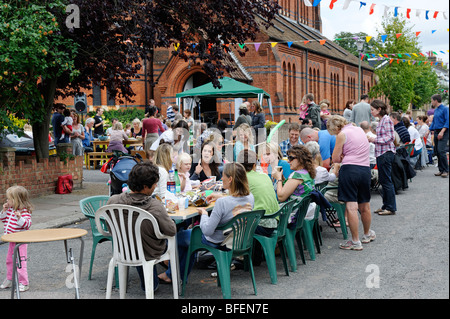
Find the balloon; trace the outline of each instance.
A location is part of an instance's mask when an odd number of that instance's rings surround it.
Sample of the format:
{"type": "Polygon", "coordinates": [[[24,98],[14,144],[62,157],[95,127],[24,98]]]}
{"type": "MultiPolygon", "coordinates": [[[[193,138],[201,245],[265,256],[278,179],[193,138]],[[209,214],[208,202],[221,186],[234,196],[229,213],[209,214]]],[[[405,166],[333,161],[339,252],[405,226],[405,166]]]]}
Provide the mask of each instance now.
{"type": "Polygon", "coordinates": [[[270,143],[271,139],[273,135],[279,128],[280,127],[285,123],[285,120],[283,120],[279,122],[271,131],[267,139],[267,143],[270,143]]]}

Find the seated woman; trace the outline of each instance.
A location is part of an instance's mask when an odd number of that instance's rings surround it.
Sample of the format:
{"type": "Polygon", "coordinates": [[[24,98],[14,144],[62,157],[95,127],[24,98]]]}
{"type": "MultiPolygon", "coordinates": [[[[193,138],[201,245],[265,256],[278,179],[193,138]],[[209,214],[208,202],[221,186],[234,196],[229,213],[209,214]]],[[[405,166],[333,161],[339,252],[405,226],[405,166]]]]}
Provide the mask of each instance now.
{"type": "Polygon", "coordinates": [[[128,153],[128,150],[124,147],[123,142],[124,140],[128,140],[128,137],[123,130],[123,126],[121,122],[117,121],[113,125],[110,137],[109,144],[108,149],[107,147],[107,152],[118,151],[120,151],[124,153],[128,153]]]}
{"type": "Polygon", "coordinates": [[[189,173],[191,180],[199,180],[202,182],[212,176],[216,176],[216,181],[221,179],[222,175],[219,170],[220,162],[219,158],[217,154],[217,148],[215,143],[208,140],[202,144],[201,149],[201,158],[198,163],[193,163],[189,173]]]}
{"type": "Polygon", "coordinates": [[[154,162],[158,168],[159,172],[159,181],[155,189],[154,194],[158,196],[161,199],[165,198],[165,196],[167,189],[167,183],[169,176],[169,171],[172,167],[173,161],[173,153],[172,146],[169,144],[165,143],[158,146],[156,150],[154,158],[154,162]]]}
{"type": "Polygon", "coordinates": [[[276,166],[281,166],[283,170],[283,176],[286,180],[292,172],[289,163],[282,159],[283,157],[280,146],[274,142],[265,144],[265,148],[263,152],[262,157],[263,161],[268,164],[267,172],[269,176],[275,182],[272,176],[272,172],[276,166]]]}
{"type": "Polygon", "coordinates": [[[203,208],[197,208],[201,216],[200,223],[200,227],[202,231],[202,242],[206,245],[221,249],[225,237],[222,230],[216,230],[217,227],[226,223],[239,213],[253,210],[254,202],[254,198],[250,191],[246,172],[241,163],[229,163],[225,165],[222,178],[223,182],[223,188],[229,190],[229,196],[224,196],[214,193],[207,197],[208,202],[216,201],[215,205],[209,217],[208,212],[203,208]]]}
{"type": "Polygon", "coordinates": [[[320,147],[318,143],[314,141],[310,141],[305,144],[306,148],[310,151],[313,159],[313,163],[316,170],[315,185],[320,184],[326,182],[332,182],[337,179],[338,172],[339,168],[338,164],[332,165],[329,172],[325,167],[322,166],[322,158],[320,152],[320,147]]]}
{"type": "Polygon", "coordinates": [[[412,155],[410,153],[410,158],[409,160],[411,165],[414,167],[418,159],[418,154],[419,156],[422,152],[423,145],[422,140],[420,134],[417,129],[413,126],[412,126],[408,117],[402,117],[402,120],[410,135],[411,141],[411,143],[414,143],[414,151],[412,155]]]}
{"type": "MultiPolygon", "coordinates": [[[[159,226],[161,233],[168,236],[175,236],[176,232],[176,228],[175,224],[169,217],[165,208],[161,202],[151,197],[159,179],[158,168],[153,164],[149,162],[143,162],[135,165],[130,172],[128,180],[128,186],[131,191],[130,193],[125,192],[120,194],[114,195],[108,200],[107,204],[124,204],[138,207],[147,211],[154,216],[159,226]]],[[[152,224],[147,220],[142,222],[141,233],[143,244],[144,255],[147,260],[158,258],[166,252],[167,248],[167,241],[164,239],[157,239],[152,224]]],[[[137,267],[142,289],[145,290],[145,284],[142,266],[137,267]]],[[[154,290],[158,285],[158,281],[156,267],[154,267],[154,290]]]]}
{"type": "Polygon", "coordinates": [[[234,147],[234,161],[236,161],[238,155],[241,151],[245,149],[249,149],[253,151],[255,151],[254,140],[252,129],[247,123],[242,123],[237,129],[237,140],[234,147]]]}
{"type": "MultiPolygon", "coordinates": [[[[315,184],[314,179],[316,175],[316,171],[313,164],[312,155],[304,145],[295,145],[287,151],[288,159],[291,170],[293,171],[286,182],[283,185],[282,180],[282,170],[272,172],[272,174],[277,181],[277,189],[278,201],[283,202],[295,199],[300,200],[314,189],[315,184]]],[[[310,218],[310,212],[306,215],[310,218]]],[[[308,212],[313,211],[313,209],[309,209],[308,212]]]]}

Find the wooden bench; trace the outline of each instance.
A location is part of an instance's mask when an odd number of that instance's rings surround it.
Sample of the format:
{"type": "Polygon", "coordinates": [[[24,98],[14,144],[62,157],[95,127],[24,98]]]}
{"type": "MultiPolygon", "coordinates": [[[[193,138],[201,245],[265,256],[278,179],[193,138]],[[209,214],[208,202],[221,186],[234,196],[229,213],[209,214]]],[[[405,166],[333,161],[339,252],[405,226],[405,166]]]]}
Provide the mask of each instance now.
{"type": "Polygon", "coordinates": [[[108,159],[113,156],[113,152],[87,152],[89,153],[85,153],[85,162],[86,168],[90,170],[91,165],[93,165],[94,169],[104,161],[110,160],[108,159]]]}

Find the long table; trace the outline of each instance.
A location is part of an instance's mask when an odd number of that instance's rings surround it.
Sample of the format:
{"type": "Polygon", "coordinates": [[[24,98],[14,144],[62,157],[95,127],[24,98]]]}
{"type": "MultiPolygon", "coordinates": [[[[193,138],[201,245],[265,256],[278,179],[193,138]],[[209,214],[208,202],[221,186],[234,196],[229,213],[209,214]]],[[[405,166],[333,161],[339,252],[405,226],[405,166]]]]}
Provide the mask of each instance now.
{"type": "MultiPolygon", "coordinates": [[[[169,217],[175,221],[183,221],[188,219],[199,215],[197,208],[198,210],[198,208],[194,206],[190,206],[186,209],[176,210],[175,213],[169,213],[169,217]]],[[[207,211],[212,210],[215,204],[215,202],[211,202],[207,207],[201,207],[207,210],[207,211]]]]}

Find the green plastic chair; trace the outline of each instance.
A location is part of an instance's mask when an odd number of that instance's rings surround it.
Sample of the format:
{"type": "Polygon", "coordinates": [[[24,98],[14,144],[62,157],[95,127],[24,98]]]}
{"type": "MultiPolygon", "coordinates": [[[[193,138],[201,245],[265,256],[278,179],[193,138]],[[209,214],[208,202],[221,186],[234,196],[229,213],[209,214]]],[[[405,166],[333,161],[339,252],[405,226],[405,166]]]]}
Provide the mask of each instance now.
{"type": "MultiPolygon", "coordinates": [[[[318,253],[321,253],[320,247],[323,243],[321,234],[320,229],[319,221],[320,211],[320,206],[317,206],[316,209],[315,214],[313,219],[304,221],[304,226],[303,231],[306,245],[310,254],[311,260],[315,260],[314,244],[318,253]]],[[[323,182],[315,185],[315,189],[320,192],[325,189],[329,182],[323,182]]]]}
{"type": "MultiPolygon", "coordinates": [[[[110,197],[106,195],[100,195],[98,196],[94,196],[82,199],[79,203],[82,212],[89,220],[91,227],[92,234],[93,238],[93,242],[88,280],[91,280],[92,269],[95,255],[96,245],[105,241],[112,241],[111,236],[103,236],[98,230],[95,221],[95,212],[101,207],[105,205],[110,197]]],[[[104,230],[108,230],[105,222],[103,220],[102,226],[104,230]]]]}
{"type": "Polygon", "coordinates": [[[296,212],[296,224],[294,228],[290,228],[289,224],[286,233],[286,239],[287,249],[286,249],[292,272],[297,272],[297,262],[295,250],[295,240],[299,248],[300,255],[302,260],[303,264],[306,264],[305,256],[304,256],[301,232],[303,228],[304,223],[304,219],[306,215],[309,205],[311,201],[310,195],[306,195],[301,201],[297,201],[293,207],[293,211],[296,212]]]}
{"type": "MultiPolygon", "coordinates": [[[[332,206],[332,210],[336,213],[339,220],[340,226],[343,236],[344,240],[348,240],[348,232],[345,219],[345,203],[333,202],[329,202],[332,206]]],[[[327,186],[321,191],[323,195],[324,194],[329,190],[338,189],[338,186],[327,186]]]]}
{"type": "Polygon", "coordinates": [[[192,227],[191,238],[187,258],[183,282],[182,295],[184,295],[186,284],[187,284],[188,268],[191,256],[197,251],[209,251],[214,257],[217,265],[218,281],[218,285],[221,286],[223,299],[231,299],[230,274],[230,268],[233,256],[245,256],[244,261],[246,266],[250,271],[255,295],[257,295],[256,285],[253,271],[252,258],[253,237],[257,226],[261,218],[264,214],[266,210],[255,210],[257,211],[244,212],[237,215],[227,223],[217,228],[217,230],[226,230],[231,228],[233,232],[233,242],[232,249],[226,251],[211,247],[202,243],[202,232],[199,226],[192,227]]]}
{"type": "Polygon", "coordinates": [[[270,237],[255,234],[254,239],[258,241],[262,246],[268,268],[271,281],[272,285],[277,283],[277,272],[276,265],[275,252],[276,244],[278,243],[286,275],[289,276],[289,272],[287,263],[286,250],[286,234],[287,224],[294,205],[297,200],[293,200],[286,203],[281,207],[279,211],[273,214],[263,216],[262,219],[273,218],[279,217],[279,220],[277,228],[270,237]]]}

